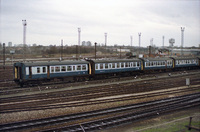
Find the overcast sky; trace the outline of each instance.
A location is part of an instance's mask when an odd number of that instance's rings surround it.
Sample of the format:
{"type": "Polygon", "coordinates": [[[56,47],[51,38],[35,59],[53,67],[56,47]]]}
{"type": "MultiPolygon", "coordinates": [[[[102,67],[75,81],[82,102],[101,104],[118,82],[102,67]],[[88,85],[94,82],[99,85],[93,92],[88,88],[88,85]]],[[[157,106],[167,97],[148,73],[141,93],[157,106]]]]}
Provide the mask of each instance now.
{"type": "Polygon", "coordinates": [[[104,33],[107,32],[107,44],[112,45],[116,44],[123,45],[130,45],[130,36],[133,36],[133,46],[138,46],[138,33],[141,32],[141,46],[145,47],[150,45],[150,39],[153,38],[155,46],[162,46],[162,36],[165,36],[165,45],[169,45],[169,39],[174,37],[176,47],[181,45],[181,26],[185,27],[184,36],[184,46],[199,46],[200,42],[200,0],[1,0],[0,10],[1,9],[0,37],[2,43],[12,42],[14,44],[19,44],[23,43],[23,30],[22,19],[26,19],[27,23],[27,31],[26,40],[27,44],[41,44],[46,45],[53,44],[60,45],[62,39],[64,40],[64,44],[73,45],[78,43],[78,27],[81,27],[81,41],[88,41],[100,43],[105,43],[105,38],[104,33]]]}

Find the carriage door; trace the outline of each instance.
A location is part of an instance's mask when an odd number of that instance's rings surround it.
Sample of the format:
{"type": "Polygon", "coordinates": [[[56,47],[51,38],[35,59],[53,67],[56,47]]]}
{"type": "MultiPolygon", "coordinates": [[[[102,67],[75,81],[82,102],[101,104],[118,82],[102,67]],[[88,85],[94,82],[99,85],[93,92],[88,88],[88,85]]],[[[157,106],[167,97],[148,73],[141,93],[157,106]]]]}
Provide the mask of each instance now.
{"type": "Polygon", "coordinates": [[[22,68],[20,67],[18,67],[17,77],[18,79],[22,79],[22,68]]]}
{"type": "Polygon", "coordinates": [[[14,79],[18,79],[18,68],[19,67],[15,66],[14,71],[14,79]]]}
{"type": "Polygon", "coordinates": [[[47,66],[47,79],[50,79],[50,66],[47,66]]]}
{"type": "Polygon", "coordinates": [[[31,80],[32,76],[32,67],[30,65],[29,70],[29,77],[31,80]]]}

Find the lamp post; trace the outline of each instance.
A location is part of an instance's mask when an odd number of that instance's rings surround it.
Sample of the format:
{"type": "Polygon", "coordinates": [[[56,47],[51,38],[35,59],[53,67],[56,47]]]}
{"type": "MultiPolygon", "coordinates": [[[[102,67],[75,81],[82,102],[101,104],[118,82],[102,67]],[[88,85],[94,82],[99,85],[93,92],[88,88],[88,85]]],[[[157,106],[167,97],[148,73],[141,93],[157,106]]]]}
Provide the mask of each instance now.
{"type": "Polygon", "coordinates": [[[25,61],[25,51],[26,37],[26,28],[27,24],[26,20],[22,20],[23,28],[23,61],[25,61]]]}
{"type": "Polygon", "coordinates": [[[181,27],[181,55],[183,55],[183,50],[184,38],[184,33],[185,27],[181,27]]]}
{"type": "Polygon", "coordinates": [[[139,55],[140,53],[140,49],[141,37],[141,33],[142,32],[138,33],[139,37],[139,55]]]}
{"type": "Polygon", "coordinates": [[[78,59],[80,56],[80,45],[81,39],[80,41],[81,37],[81,28],[78,28],[78,59]]]}

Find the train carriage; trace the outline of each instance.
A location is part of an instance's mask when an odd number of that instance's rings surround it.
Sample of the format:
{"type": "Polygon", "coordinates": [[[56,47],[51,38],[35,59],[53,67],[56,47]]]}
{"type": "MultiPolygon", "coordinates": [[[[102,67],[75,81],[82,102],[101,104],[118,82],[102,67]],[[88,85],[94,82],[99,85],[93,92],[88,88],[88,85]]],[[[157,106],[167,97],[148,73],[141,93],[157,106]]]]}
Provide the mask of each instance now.
{"type": "Polygon", "coordinates": [[[177,58],[173,57],[172,59],[174,60],[174,68],[177,68],[175,69],[179,68],[183,68],[188,67],[188,68],[195,67],[199,66],[199,59],[196,57],[192,57],[189,58],[187,57],[188,58],[184,57],[179,58],[181,57],[177,58]]]}
{"type": "Polygon", "coordinates": [[[102,74],[117,73],[126,72],[130,72],[139,71],[143,69],[142,65],[142,61],[139,59],[117,59],[115,60],[90,60],[92,69],[92,75],[102,74]]]}
{"type": "Polygon", "coordinates": [[[85,61],[63,61],[61,62],[37,62],[31,63],[33,62],[29,62],[21,63],[23,62],[15,63],[14,66],[14,81],[23,85],[25,83],[29,81],[39,80],[46,79],[60,78],[69,77],[73,77],[80,76],[89,75],[91,70],[89,62],[85,61]]]}
{"type": "Polygon", "coordinates": [[[166,69],[164,70],[168,69],[172,69],[173,67],[173,59],[169,58],[144,58],[142,59],[144,62],[144,70],[159,70],[166,69]]]}

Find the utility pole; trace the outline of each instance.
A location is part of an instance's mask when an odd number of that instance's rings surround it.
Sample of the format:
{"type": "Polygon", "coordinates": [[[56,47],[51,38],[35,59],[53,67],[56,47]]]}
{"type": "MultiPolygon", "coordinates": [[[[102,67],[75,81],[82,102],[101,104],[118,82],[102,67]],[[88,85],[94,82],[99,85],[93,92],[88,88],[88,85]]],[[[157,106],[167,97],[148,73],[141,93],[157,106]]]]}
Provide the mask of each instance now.
{"type": "Polygon", "coordinates": [[[183,50],[184,38],[184,33],[185,27],[181,27],[181,54],[183,57],[183,50]]]}
{"type": "Polygon", "coordinates": [[[3,67],[5,70],[5,43],[3,43],[3,67]]]}
{"type": "Polygon", "coordinates": [[[23,28],[23,61],[25,61],[25,55],[26,41],[26,28],[27,24],[26,20],[22,20],[23,28]]]}
{"type": "Polygon", "coordinates": [[[95,41],[95,61],[96,59],[96,47],[97,43],[95,41]]]}
{"type": "Polygon", "coordinates": [[[151,57],[151,44],[149,47],[149,57],[151,57]]]}
{"type": "Polygon", "coordinates": [[[153,46],[153,37],[150,41],[150,45],[153,46]]]}
{"type": "Polygon", "coordinates": [[[81,36],[81,28],[78,28],[78,59],[80,56],[80,48],[81,36]]]}
{"type": "Polygon", "coordinates": [[[64,60],[63,59],[63,39],[61,39],[61,45],[60,54],[61,52],[60,57],[60,61],[64,60]]]}
{"type": "Polygon", "coordinates": [[[131,40],[130,45],[132,48],[132,36],[130,36],[130,42],[131,40]]]}
{"type": "Polygon", "coordinates": [[[121,45],[120,47],[120,60],[121,58],[121,45]]]}
{"type": "Polygon", "coordinates": [[[164,39],[165,37],[163,35],[162,39],[163,37],[163,49],[164,47],[164,39]]]}
{"type": "Polygon", "coordinates": [[[78,45],[76,45],[76,60],[78,60],[78,45]]]}
{"type": "Polygon", "coordinates": [[[139,37],[139,55],[140,53],[140,49],[141,37],[141,33],[142,32],[138,33],[139,37]]]}

